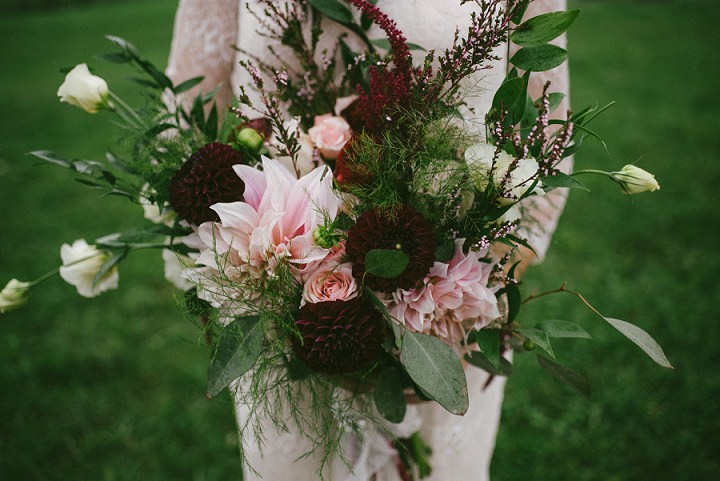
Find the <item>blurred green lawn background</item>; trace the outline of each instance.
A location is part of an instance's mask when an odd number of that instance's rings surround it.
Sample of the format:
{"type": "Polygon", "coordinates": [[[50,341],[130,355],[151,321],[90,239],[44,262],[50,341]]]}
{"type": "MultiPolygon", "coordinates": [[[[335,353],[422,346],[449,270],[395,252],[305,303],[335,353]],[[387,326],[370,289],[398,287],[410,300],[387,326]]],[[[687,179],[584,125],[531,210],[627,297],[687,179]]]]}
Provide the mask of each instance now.
{"type": "MultiPolygon", "coordinates": [[[[719,84],[720,4],[715,0],[658,1],[576,0],[570,5],[584,9],[570,36],[573,104],[577,107],[614,100],[619,104],[593,126],[608,142],[610,153],[592,141],[576,160],[578,168],[597,166],[610,170],[635,161],[658,176],[662,190],[629,199],[606,181],[586,180],[594,194],[574,191],[545,265],[527,272],[523,293],[556,288],[564,279],[608,316],[631,320],[649,331],[660,341],[677,370],[662,370],[570,296],[556,296],[528,304],[522,320],[527,324],[551,318],[580,322],[596,340],[557,345],[560,359],[591,378],[594,396],[588,401],[546,376],[531,356],[516,356],[517,371],[508,384],[493,470],[493,480],[720,480],[720,362],[719,270],[720,198],[720,115],[719,84]]],[[[79,297],[73,288],[57,278],[33,290],[30,305],[0,317],[0,480],[224,480],[241,478],[232,408],[228,398],[206,401],[204,394],[208,350],[201,341],[198,329],[175,308],[174,292],[164,281],[158,253],[136,253],[121,266],[121,288],[89,301],[79,297]]],[[[102,38],[107,32],[130,39],[159,66],[165,66],[176,2],[172,0],[126,1],[52,10],[8,10],[0,20],[0,211],[4,226],[0,242],[0,285],[13,277],[29,280],[58,265],[60,244],[83,237],[88,240],[135,225],[142,211],[121,198],[98,200],[95,192],[76,184],[66,170],[37,164],[23,153],[45,148],[81,158],[100,158],[114,132],[108,115],[91,116],[56,101],[55,92],[63,78],[58,69],[87,61],[119,92],[126,92],[125,69],[92,58],[113,48],[102,38]]]]}

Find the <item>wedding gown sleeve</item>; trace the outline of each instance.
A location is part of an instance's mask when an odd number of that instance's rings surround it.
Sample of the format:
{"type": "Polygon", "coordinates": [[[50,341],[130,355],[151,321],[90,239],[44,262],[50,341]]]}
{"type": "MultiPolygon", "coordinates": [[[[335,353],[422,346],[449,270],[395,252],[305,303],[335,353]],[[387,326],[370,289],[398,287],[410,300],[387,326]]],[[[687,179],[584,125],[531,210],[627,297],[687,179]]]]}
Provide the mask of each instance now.
{"type": "Polygon", "coordinates": [[[231,75],[235,65],[235,52],[233,48],[237,38],[239,1],[235,0],[180,0],[175,19],[173,35],[166,74],[176,83],[198,76],[204,76],[202,83],[186,94],[187,98],[193,98],[199,91],[207,93],[219,87],[216,99],[219,110],[228,104],[233,95],[233,88],[231,84],[231,75]]]}

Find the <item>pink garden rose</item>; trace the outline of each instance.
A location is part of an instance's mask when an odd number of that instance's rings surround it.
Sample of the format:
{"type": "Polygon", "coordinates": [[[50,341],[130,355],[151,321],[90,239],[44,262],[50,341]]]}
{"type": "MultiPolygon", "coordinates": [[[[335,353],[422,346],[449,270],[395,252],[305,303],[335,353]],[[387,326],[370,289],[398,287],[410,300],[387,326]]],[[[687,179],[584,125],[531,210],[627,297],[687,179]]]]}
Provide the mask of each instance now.
{"type": "Polygon", "coordinates": [[[358,287],[352,274],[352,267],[350,263],[339,264],[332,262],[324,262],[314,271],[309,275],[304,285],[303,298],[301,304],[331,301],[346,301],[357,297],[358,293],[358,287]]]}
{"type": "Polygon", "coordinates": [[[336,159],[343,147],[351,137],[352,133],[350,126],[344,118],[327,114],[319,116],[315,116],[314,126],[309,129],[308,133],[312,141],[323,156],[327,159],[336,159]]]}

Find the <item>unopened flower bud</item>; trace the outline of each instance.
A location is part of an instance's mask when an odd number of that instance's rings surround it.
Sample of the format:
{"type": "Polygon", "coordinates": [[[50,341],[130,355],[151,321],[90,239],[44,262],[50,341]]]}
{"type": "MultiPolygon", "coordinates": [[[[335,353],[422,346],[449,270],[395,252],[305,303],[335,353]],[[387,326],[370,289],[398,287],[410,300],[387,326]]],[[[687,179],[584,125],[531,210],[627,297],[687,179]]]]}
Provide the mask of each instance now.
{"type": "Polygon", "coordinates": [[[18,281],[17,279],[11,279],[5,287],[0,292],[0,313],[4,313],[11,310],[18,308],[25,304],[29,298],[29,291],[30,283],[18,281]]]}
{"type": "Polygon", "coordinates": [[[262,147],[264,140],[263,136],[254,129],[249,127],[246,127],[239,131],[236,138],[238,144],[242,146],[251,151],[257,151],[262,147]]]}
{"type": "Polygon", "coordinates": [[[616,182],[620,183],[624,190],[629,194],[635,194],[647,191],[655,191],[661,188],[653,174],[631,164],[624,166],[620,171],[612,172],[611,176],[616,182]]]}
{"type": "Polygon", "coordinates": [[[100,77],[91,74],[86,64],[79,64],[66,75],[65,80],[59,88],[57,92],[61,102],[65,102],[83,109],[87,112],[92,114],[97,113],[99,109],[110,106],[109,97],[109,90],[106,81],[100,77]]]}

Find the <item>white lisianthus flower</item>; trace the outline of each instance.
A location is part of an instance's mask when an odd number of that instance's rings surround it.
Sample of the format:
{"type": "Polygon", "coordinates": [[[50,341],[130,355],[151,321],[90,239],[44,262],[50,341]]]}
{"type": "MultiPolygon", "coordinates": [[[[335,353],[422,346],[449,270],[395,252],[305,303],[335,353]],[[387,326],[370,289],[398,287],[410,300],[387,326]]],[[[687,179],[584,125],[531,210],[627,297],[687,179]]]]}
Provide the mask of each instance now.
{"type": "Polygon", "coordinates": [[[117,288],[119,276],[116,266],[107,272],[95,283],[95,278],[100,271],[105,262],[109,259],[108,254],[99,250],[94,245],[88,245],[84,239],[78,239],[72,245],[63,244],[60,252],[63,265],[59,270],[60,276],[67,282],[76,287],[81,296],[90,298],[108,290],[117,288]]]}
{"type": "Polygon", "coordinates": [[[0,292],[0,313],[4,313],[22,306],[29,300],[29,293],[30,283],[19,281],[16,279],[11,279],[5,287],[0,292]]]}
{"type": "Polygon", "coordinates": [[[628,194],[635,194],[650,191],[655,191],[660,189],[660,185],[656,180],[653,174],[633,165],[630,164],[625,166],[619,171],[609,173],[613,179],[619,183],[628,194]]]}
{"type": "Polygon", "coordinates": [[[91,74],[86,64],[83,63],[78,65],[67,74],[63,83],[58,89],[57,94],[61,102],[66,102],[74,106],[81,108],[87,112],[92,114],[97,113],[99,109],[110,106],[109,97],[109,90],[106,81],[100,77],[91,74]]]}
{"type": "MultiPolygon", "coordinates": [[[[503,151],[500,152],[493,168],[493,160],[496,149],[493,145],[486,143],[478,143],[467,148],[465,152],[465,160],[475,181],[476,188],[481,191],[487,188],[491,173],[494,185],[500,184],[514,161],[514,157],[503,151]]],[[[532,177],[536,175],[539,168],[537,161],[531,157],[519,161],[516,167],[510,174],[511,190],[514,199],[505,199],[500,201],[504,204],[511,203],[523,196],[533,183],[532,177]]],[[[543,195],[544,191],[538,185],[533,188],[533,194],[543,195]]]]}
{"type": "Polygon", "coordinates": [[[176,217],[176,213],[171,208],[169,203],[165,202],[163,209],[161,210],[156,203],[150,201],[149,198],[155,194],[154,190],[150,188],[149,184],[145,184],[142,189],[141,193],[139,197],[139,202],[143,209],[143,214],[144,218],[158,225],[163,224],[169,227],[174,225],[176,217]]]}
{"type": "Polygon", "coordinates": [[[168,249],[163,249],[162,256],[164,263],[164,278],[177,288],[184,291],[189,290],[196,285],[188,279],[183,273],[187,269],[195,264],[191,258],[174,252],[168,249]]]}

